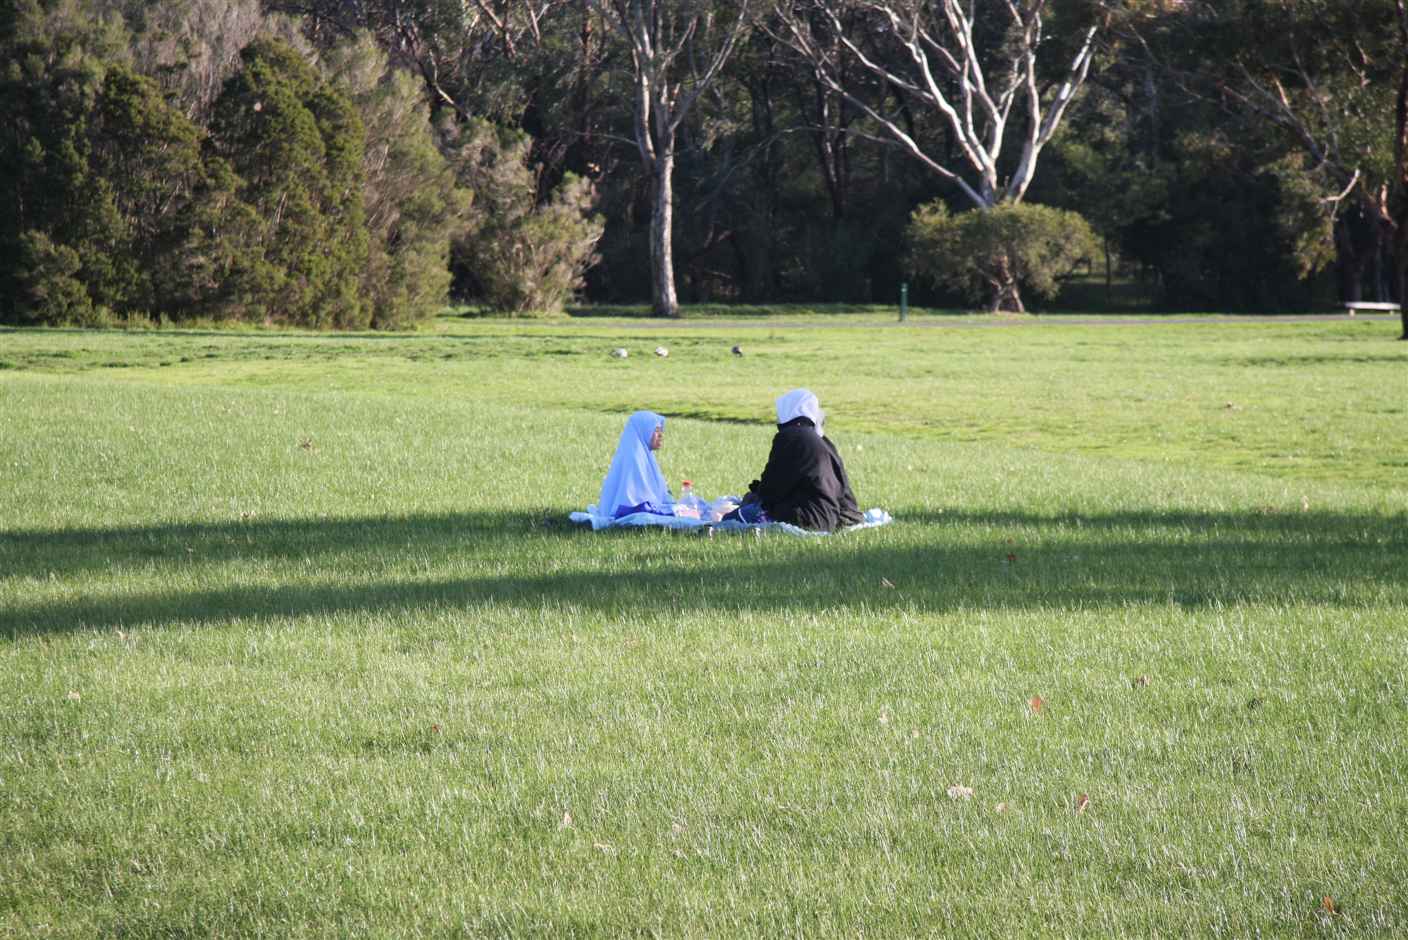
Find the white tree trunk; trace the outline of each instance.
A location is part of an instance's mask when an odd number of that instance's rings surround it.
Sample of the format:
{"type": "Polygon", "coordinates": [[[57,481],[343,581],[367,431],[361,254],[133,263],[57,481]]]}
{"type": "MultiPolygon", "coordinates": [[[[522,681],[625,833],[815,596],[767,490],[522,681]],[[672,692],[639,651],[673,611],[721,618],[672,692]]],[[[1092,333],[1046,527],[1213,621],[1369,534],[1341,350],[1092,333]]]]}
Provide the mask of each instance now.
{"type": "Polygon", "coordinates": [[[812,19],[800,14],[795,0],[773,0],[774,37],[799,53],[811,64],[819,81],[866,113],[890,140],[939,176],[953,183],[980,211],[1005,202],[1020,202],[1030,185],[1040,154],[1057,129],[1087,74],[1094,53],[1095,25],[1085,29],[1077,51],[1053,93],[1043,94],[1037,71],[1037,48],[1042,44],[1045,0],[993,0],[992,6],[1006,10],[1013,38],[990,62],[982,59],[973,36],[976,4],[947,0],[815,0],[805,6],[825,22],[823,34],[814,31],[812,19]],[[929,152],[877,104],[863,97],[858,85],[845,81],[839,55],[849,55],[869,77],[897,90],[942,121],[962,156],[956,166],[929,152]],[[1009,133],[1018,101],[1024,124],[1020,153],[1010,179],[999,178],[999,160],[1010,147],[1009,133]],[[870,15],[854,19],[840,15],[849,7],[870,15]],[[877,41],[886,43],[882,54],[874,52],[877,41]]]}
{"type": "Polygon", "coordinates": [[[657,155],[653,176],[654,197],[650,237],[653,295],[653,314],[663,317],[678,317],[679,313],[673,266],[672,231],[673,209],[672,179],[674,155],[672,148],[657,155]]]}
{"type": "Polygon", "coordinates": [[[635,137],[643,168],[652,179],[652,214],[650,240],[653,309],[657,316],[679,316],[672,252],[673,191],[672,182],[676,135],[691,108],[722,68],[747,28],[750,0],[738,0],[736,12],[724,18],[721,35],[713,35],[716,18],[713,0],[584,0],[588,5],[615,26],[629,47],[635,87],[635,137]]]}

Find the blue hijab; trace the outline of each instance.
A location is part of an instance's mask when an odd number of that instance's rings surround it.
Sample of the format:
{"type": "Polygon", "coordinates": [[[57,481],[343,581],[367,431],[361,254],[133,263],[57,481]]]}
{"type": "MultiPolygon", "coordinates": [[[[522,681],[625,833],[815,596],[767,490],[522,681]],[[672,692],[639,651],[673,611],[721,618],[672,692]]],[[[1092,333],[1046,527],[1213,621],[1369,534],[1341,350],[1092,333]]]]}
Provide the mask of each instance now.
{"type": "Polygon", "coordinates": [[[657,427],[663,427],[665,418],[649,411],[637,411],[628,418],[610,467],[602,486],[597,511],[601,515],[616,517],[639,511],[669,514],[674,501],[649,444],[657,427]]]}

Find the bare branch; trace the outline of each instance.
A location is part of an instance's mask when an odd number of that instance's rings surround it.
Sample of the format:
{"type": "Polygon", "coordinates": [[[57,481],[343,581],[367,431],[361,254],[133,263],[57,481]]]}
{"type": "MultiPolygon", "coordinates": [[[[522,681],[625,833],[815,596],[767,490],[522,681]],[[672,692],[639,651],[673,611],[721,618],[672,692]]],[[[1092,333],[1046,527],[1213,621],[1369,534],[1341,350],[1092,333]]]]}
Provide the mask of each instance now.
{"type": "Polygon", "coordinates": [[[1090,26],[1049,103],[1037,73],[1037,50],[1043,40],[1042,14],[1047,0],[991,0],[1011,18],[1013,42],[999,51],[985,53],[974,39],[977,5],[959,0],[863,0],[848,7],[843,0],[812,0],[804,8],[819,15],[834,38],[834,49],[823,47],[792,1],[773,0],[771,35],[810,62],[817,80],[860,110],[924,166],[957,186],[978,208],[988,208],[1002,201],[1020,201],[1030,184],[1038,157],[1057,129],[1089,72],[1099,26],[1090,26]],[[841,56],[857,64],[863,72],[894,89],[945,125],[966,166],[951,166],[931,155],[908,131],[866,99],[858,83],[843,78],[841,56]],[[1017,98],[1023,99],[1024,143],[1012,180],[1000,186],[998,169],[1017,98]],[[864,13],[858,27],[842,21],[842,7],[864,13]],[[1002,77],[990,83],[989,74],[1002,77]]]}

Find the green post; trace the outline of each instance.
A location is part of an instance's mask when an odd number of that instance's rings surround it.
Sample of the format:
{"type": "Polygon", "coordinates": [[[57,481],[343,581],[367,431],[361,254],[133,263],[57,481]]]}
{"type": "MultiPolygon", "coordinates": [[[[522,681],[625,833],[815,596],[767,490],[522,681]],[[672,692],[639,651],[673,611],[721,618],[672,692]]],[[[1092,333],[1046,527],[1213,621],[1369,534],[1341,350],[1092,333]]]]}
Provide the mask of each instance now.
{"type": "Polygon", "coordinates": [[[900,297],[899,320],[902,322],[906,321],[908,312],[908,282],[902,282],[900,286],[900,297]]]}

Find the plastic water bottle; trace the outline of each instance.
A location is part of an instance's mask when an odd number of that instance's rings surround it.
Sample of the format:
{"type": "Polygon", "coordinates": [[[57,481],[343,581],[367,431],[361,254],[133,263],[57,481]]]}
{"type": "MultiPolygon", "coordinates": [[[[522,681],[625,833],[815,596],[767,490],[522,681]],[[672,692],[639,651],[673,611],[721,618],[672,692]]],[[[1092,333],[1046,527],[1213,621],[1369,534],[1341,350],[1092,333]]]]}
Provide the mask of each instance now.
{"type": "Polygon", "coordinates": [[[678,517],[698,519],[702,518],[706,505],[694,492],[692,486],[692,481],[683,479],[681,494],[675,505],[674,514],[678,517]]]}

